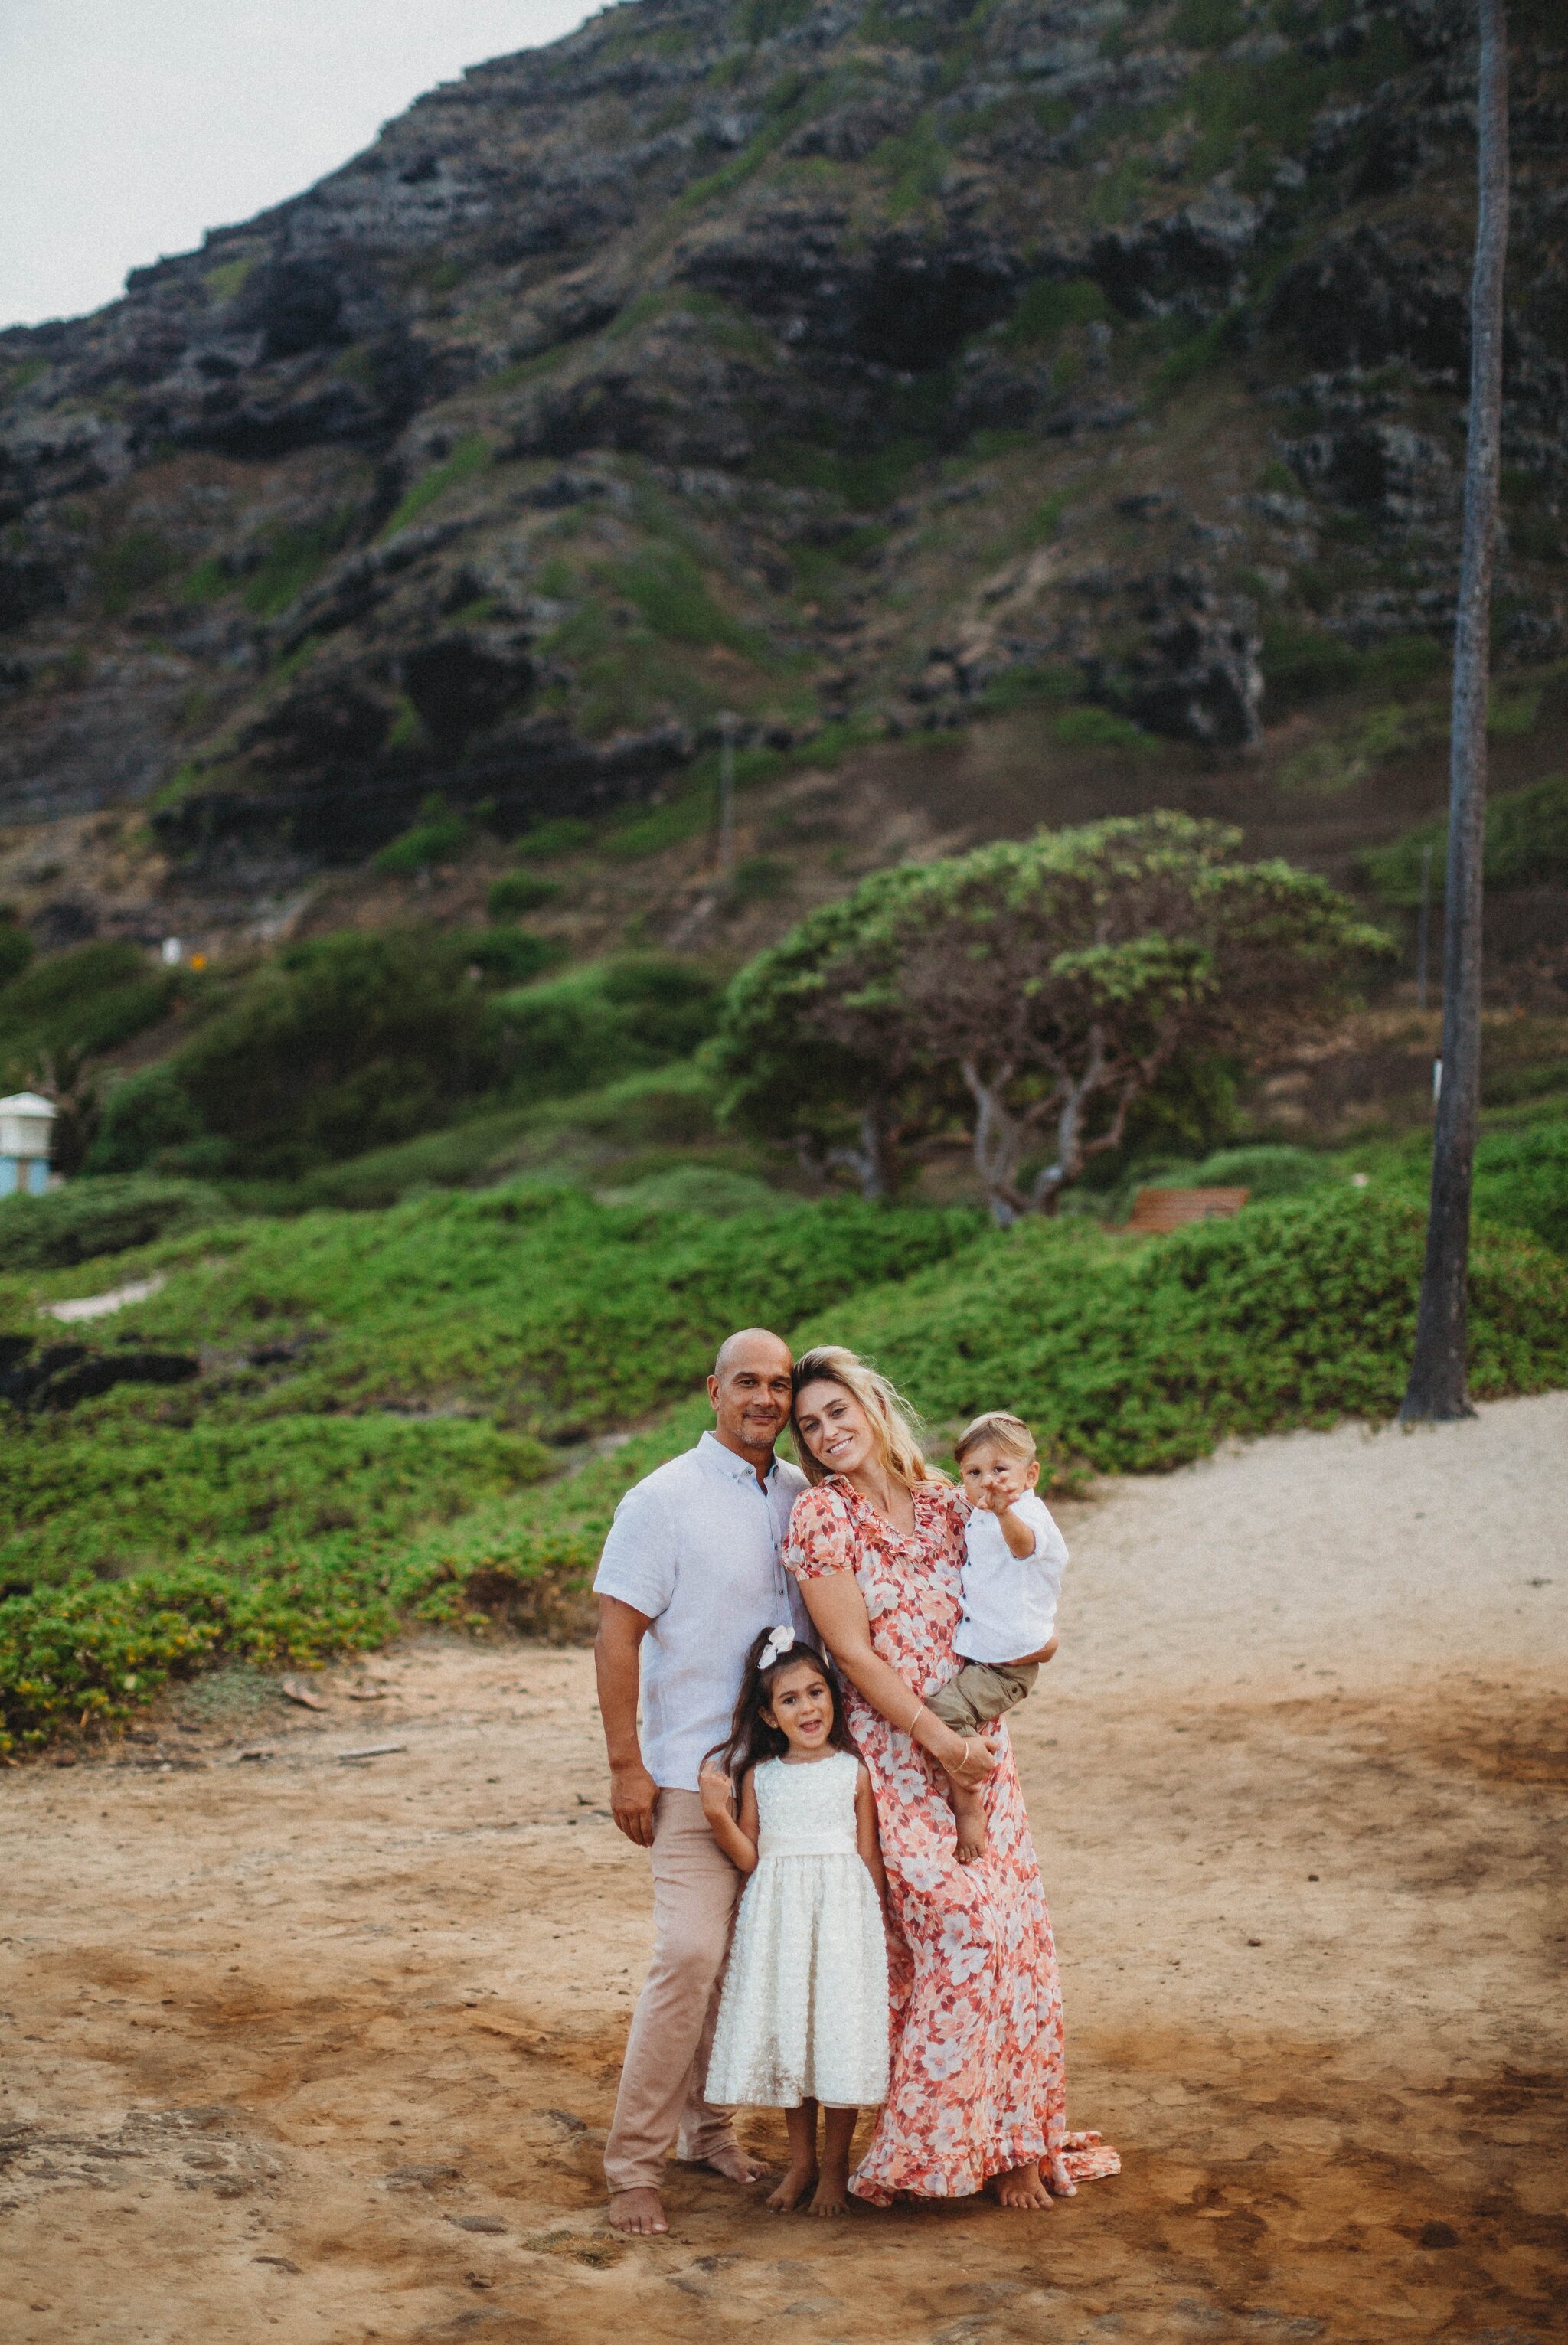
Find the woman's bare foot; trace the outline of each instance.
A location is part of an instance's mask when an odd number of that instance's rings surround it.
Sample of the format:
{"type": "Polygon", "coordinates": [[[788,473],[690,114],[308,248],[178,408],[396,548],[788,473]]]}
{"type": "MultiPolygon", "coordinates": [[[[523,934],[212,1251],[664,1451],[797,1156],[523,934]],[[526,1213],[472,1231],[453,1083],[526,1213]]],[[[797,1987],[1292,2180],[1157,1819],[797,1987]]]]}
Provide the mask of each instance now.
{"type": "Polygon", "coordinates": [[[809,2211],[813,2217],[833,2217],[846,2215],[849,2206],[847,2169],[840,2172],[825,2171],[817,2185],[809,2211]]]}
{"type": "Polygon", "coordinates": [[[817,2185],[819,2178],[817,2166],[800,2167],[791,2162],[783,2178],[769,2195],[764,2204],[770,2209],[781,2213],[793,2212],[806,2194],[817,2185]]]}
{"type": "Polygon", "coordinates": [[[1006,2208],[1048,2210],[1054,2202],[1051,2193],[1047,2188],[1038,2161],[1016,2167],[994,2178],[993,2187],[999,2204],[1006,2208]]]}
{"type": "Polygon", "coordinates": [[[667,2233],[668,2227],[659,2193],[650,2186],[612,2193],[609,2203],[608,2218],[612,2228],[625,2235],[652,2235],[667,2233]]]}
{"type": "Polygon", "coordinates": [[[963,1788],[950,1779],[950,1791],[957,1831],[957,1853],[960,1861],[966,1863],[975,1862],[987,1852],[987,1828],[984,1799],[980,1792],[963,1788]]]}

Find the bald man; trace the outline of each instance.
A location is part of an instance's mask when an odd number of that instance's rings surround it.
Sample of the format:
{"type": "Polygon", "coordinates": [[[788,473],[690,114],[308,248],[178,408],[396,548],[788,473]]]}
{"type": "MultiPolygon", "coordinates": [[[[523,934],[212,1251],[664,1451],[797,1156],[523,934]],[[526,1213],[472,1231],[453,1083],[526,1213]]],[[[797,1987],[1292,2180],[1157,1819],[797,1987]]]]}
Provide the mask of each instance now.
{"type": "Polygon", "coordinates": [[[659,2189],[668,2150],[748,2187],[761,2171],[736,2139],[729,2112],[710,2106],[702,2091],[740,1877],[707,1827],[697,1786],[703,1756],[727,1738],[747,1651],[759,1630],[789,1621],[804,1636],[809,1621],[780,1557],[792,1504],[806,1480],[797,1467],[776,1459],[773,1447],[789,1416],[791,1358],[788,1346],[769,1330],[750,1328],[728,1337],[707,1382],[717,1423],[697,1445],[629,1489],[617,1508],[595,1582],[601,1614],[595,1655],[616,1825],[629,1840],[651,1850],[657,1944],[633,2020],[605,2160],[612,2225],[625,2233],[661,2233],[668,2229],[659,2189]]]}

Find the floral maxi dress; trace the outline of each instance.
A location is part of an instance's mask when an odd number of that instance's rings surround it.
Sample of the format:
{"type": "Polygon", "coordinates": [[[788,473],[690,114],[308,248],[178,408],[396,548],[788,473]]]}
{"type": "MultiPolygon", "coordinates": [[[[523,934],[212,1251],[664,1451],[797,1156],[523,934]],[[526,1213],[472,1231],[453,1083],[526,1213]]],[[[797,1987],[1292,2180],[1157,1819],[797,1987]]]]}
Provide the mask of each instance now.
{"type": "MultiPolygon", "coordinates": [[[[857,2197],[886,2205],[898,2194],[946,2198],[976,2193],[990,2177],[1040,2159],[1050,2187],[1117,2172],[1120,2159],[1095,2136],[1066,2133],[1062,2009],[1051,1925],[1010,1744],[986,1789],[988,1853],[970,1866],[957,1862],[955,1824],[941,1770],[851,1687],[843,1688],[848,1720],[873,1781],[891,1908],[908,1955],[891,1965],[891,2062],[888,2096],[871,2143],[850,2184],[857,2197]]],[[[915,1532],[906,1538],[845,1483],[833,1476],[796,1500],[784,1559],[799,1579],[852,1570],[865,1599],[874,1647],[914,1692],[927,1698],[954,1673],[966,1506],[943,1482],[914,1488],[915,1532]]]]}

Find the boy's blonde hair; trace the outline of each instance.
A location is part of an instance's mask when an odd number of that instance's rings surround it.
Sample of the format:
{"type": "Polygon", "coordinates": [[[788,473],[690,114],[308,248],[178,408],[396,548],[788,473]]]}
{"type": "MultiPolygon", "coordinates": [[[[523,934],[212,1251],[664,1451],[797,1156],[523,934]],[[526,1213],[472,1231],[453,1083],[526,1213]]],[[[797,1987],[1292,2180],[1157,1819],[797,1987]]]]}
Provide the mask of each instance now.
{"type": "Polygon", "coordinates": [[[1035,1440],[1023,1419],[1005,1411],[989,1411],[976,1417],[962,1432],[954,1446],[954,1459],[961,1467],[969,1451],[982,1446],[994,1447],[1007,1456],[1029,1463],[1038,1458],[1035,1440]]]}
{"type": "MultiPolygon", "coordinates": [[[[809,1385],[819,1380],[836,1384],[850,1393],[865,1411],[885,1467],[908,1487],[945,1478],[925,1463],[919,1446],[919,1421],[887,1377],[844,1345],[824,1345],[813,1348],[796,1361],[793,1372],[794,1403],[809,1385]]],[[[825,1478],[830,1471],[816,1458],[799,1434],[791,1408],[791,1434],[797,1455],[809,1481],[815,1486],[825,1478]]]]}

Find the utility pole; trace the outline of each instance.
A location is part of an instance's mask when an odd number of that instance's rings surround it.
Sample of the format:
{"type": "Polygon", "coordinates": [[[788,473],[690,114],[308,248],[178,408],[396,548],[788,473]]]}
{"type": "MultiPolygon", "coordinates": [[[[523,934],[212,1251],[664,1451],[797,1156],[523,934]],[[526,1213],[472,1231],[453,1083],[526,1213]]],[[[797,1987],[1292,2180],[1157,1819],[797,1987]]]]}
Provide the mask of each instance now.
{"type": "Polygon", "coordinates": [[[1502,299],[1508,219],[1508,94],[1504,0],[1479,0],[1478,223],[1471,300],[1471,384],[1461,573],[1454,642],[1450,807],[1446,874],[1441,1081],[1437,1108],[1427,1242],[1414,1352],[1400,1421],[1450,1420],[1471,1414],[1466,1382],[1467,1284],[1472,1165],[1479,1111],[1484,828],[1490,616],[1498,500],[1502,407],[1502,299]]]}
{"type": "Polygon", "coordinates": [[[718,866],[721,877],[728,881],[733,871],[735,858],[735,809],[734,803],[735,736],[737,718],[731,712],[719,715],[720,744],[718,812],[718,866]]]}

